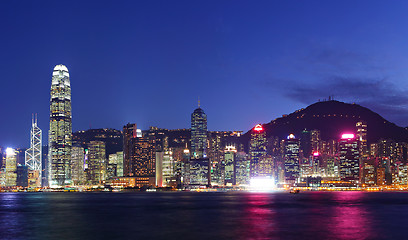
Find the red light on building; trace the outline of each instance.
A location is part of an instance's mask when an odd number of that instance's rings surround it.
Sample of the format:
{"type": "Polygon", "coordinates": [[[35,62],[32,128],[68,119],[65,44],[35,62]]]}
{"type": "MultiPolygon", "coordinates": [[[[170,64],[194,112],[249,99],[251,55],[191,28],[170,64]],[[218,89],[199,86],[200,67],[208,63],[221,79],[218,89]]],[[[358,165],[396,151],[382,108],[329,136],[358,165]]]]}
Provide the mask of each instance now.
{"type": "Polygon", "coordinates": [[[291,135],[287,136],[287,139],[295,139],[295,135],[293,134],[289,134],[291,135]]]}
{"type": "Polygon", "coordinates": [[[354,134],[346,133],[344,134],[342,134],[341,138],[344,139],[352,139],[356,136],[354,134]]]}
{"type": "Polygon", "coordinates": [[[261,124],[259,124],[255,126],[254,129],[254,130],[259,132],[264,130],[261,124]]]}
{"type": "Polygon", "coordinates": [[[320,155],[320,153],[319,152],[315,152],[314,151],[313,156],[317,156],[316,157],[320,155]]]}

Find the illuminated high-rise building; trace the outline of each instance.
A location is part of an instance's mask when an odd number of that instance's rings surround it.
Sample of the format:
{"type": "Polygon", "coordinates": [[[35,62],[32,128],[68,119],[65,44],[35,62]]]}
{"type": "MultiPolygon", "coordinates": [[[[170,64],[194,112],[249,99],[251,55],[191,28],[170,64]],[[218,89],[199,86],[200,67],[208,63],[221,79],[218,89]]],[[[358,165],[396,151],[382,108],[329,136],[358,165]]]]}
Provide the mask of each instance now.
{"type": "Polygon", "coordinates": [[[156,176],[155,181],[156,179],[156,186],[161,187],[163,187],[163,164],[164,152],[162,151],[158,151],[160,152],[156,152],[156,158],[155,162],[156,166],[155,172],[156,176]]]}
{"type": "Polygon", "coordinates": [[[234,146],[226,146],[225,150],[223,151],[225,152],[224,157],[224,184],[226,185],[230,184],[232,185],[236,185],[235,166],[235,156],[237,152],[236,147],[234,146]]]}
{"type": "Polygon", "coordinates": [[[408,167],[406,164],[400,163],[396,166],[397,175],[396,173],[395,180],[393,178],[393,184],[406,186],[408,183],[408,167]]]}
{"type": "Polygon", "coordinates": [[[310,158],[310,163],[312,171],[312,174],[315,176],[321,176],[321,170],[324,170],[324,168],[322,169],[320,168],[322,161],[322,157],[320,152],[314,152],[310,158]]]}
{"type": "Polygon", "coordinates": [[[134,144],[134,154],[132,158],[133,162],[133,167],[132,172],[135,176],[146,177],[155,177],[155,152],[154,143],[147,137],[136,137],[134,144]]]}
{"type": "Polygon", "coordinates": [[[381,139],[377,144],[377,151],[376,153],[379,160],[378,163],[378,167],[380,168],[384,168],[385,170],[384,177],[385,177],[384,181],[386,185],[391,185],[392,183],[392,169],[396,162],[397,158],[397,146],[396,142],[390,139],[381,139]]]}
{"type": "Polygon", "coordinates": [[[311,131],[311,146],[312,152],[321,152],[320,146],[321,142],[321,137],[320,130],[316,130],[316,129],[311,131]]]}
{"type": "Polygon", "coordinates": [[[200,107],[200,101],[198,107],[191,115],[191,150],[190,154],[191,158],[189,163],[190,165],[190,187],[199,186],[203,186],[210,185],[211,181],[211,170],[210,161],[207,157],[207,117],[203,110],[200,107]]]}
{"type": "Polygon", "coordinates": [[[258,177],[259,173],[260,173],[261,161],[266,157],[267,153],[267,145],[266,132],[260,123],[251,130],[251,135],[249,148],[250,164],[250,176],[253,177],[258,177]]]}
{"type": "Polygon", "coordinates": [[[367,142],[367,123],[363,121],[360,121],[356,123],[357,132],[356,136],[359,141],[359,148],[360,156],[365,157],[369,156],[368,155],[367,142]]]}
{"type": "Polygon", "coordinates": [[[51,90],[50,109],[50,118],[49,141],[48,145],[49,147],[49,165],[50,173],[49,177],[50,179],[49,183],[51,187],[57,187],[71,184],[71,167],[70,169],[71,159],[72,133],[71,110],[71,91],[69,74],[66,66],[62,65],[58,65],[53,69],[51,90]]]}
{"type": "Polygon", "coordinates": [[[292,184],[298,181],[299,175],[300,177],[299,156],[299,147],[300,143],[299,139],[296,139],[294,135],[290,134],[284,142],[284,154],[285,182],[288,183],[292,184]]]}
{"type": "Polygon", "coordinates": [[[88,181],[92,184],[102,184],[105,179],[106,181],[106,169],[107,165],[106,156],[105,143],[102,141],[91,141],[88,145],[89,154],[88,157],[88,181]]]}
{"type": "Polygon", "coordinates": [[[186,148],[184,149],[183,150],[182,159],[183,167],[182,165],[181,179],[181,183],[183,186],[184,187],[188,187],[190,184],[190,150],[186,148]]]}
{"type": "Polygon", "coordinates": [[[133,165],[132,157],[134,154],[134,149],[133,144],[134,140],[137,136],[137,125],[128,123],[128,124],[123,127],[123,151],[124,149],[123,156],[123,162],[124,160],[123,167],[123,172],[124,176],[132,176],[131,171],[132,173],[133,165]]]}
{"type": "Polygon", "coordinates": [[[330,155],[327,159],[326,174],[326,176],[331,177],[339,176],[338,175],[338,166],[336,164],[335,157],[331,156],[330,155]]]}
{"type": "Polygon", "coordinates": [[[245,152],[241,151],[243,152],[237,152],[235,155],[235,175],[236,185],[245,185],[249,184],[250,176],[250,161],[248,156],[245,152]]]}
{"type": "Polygon", "coordinates": [[[17,168],[16,155],[15,150],[11,148],[7,148],[6,150],[6,154],[5,173],[6,171],[5,178],[5,186],[12,187],[12,186],[16,186],[17,180],[17,168]]]}
{"type": "Polygon", "coordinates": [[[376,185],[378,186],[382,186],[386,184],[386,177],[385,168],[383,167],[377,167],[376,172],[376,185]]]}
{"type": "Polygon", "coordinates": [[[358,182],[359,180],[359,169],[360,171],[359,157],[358,140],[356,139],[354,134],[343,134],[339,142],[340,164],[339,168],[340,172],[340,176],[341,180],[345,181],[358,182]]]}
{"type": "Polygon", "coordinates": [[[116,152],[118,153],[110,154],[109,155],[109,164],[112,164],[116,166],[116,172],[115,176],[119,177],[123,176],[123,152],[116,152]]]}
{"type": "Polygon", "coordinates": [[[38,173],[33,175],[38,175],[38,179],[34,182],[36,182],[36,187],[41,187],[42,167],[42,133],[41,129],[37,126],[37,116],[33,116],[32,121],[32,126],[30,134],[30,148],[25,151],[25,165],[27,166],[29,170],[37,172],[38,173]]]}
{"type": "Polygon", "coordinates": [[[199,104],[199,107],[196,109],[194,111],[191,115],[191,158],[198,159],[207,157],[207,117],[203,110],[201,109],[199,104]]]}
{"type": "Polygon", "coordinates": [[[364,159],[362,162],[362,171],[361,182],[367,186],[372,186],[376,184],[376,172],[375,163],[374,159],[370,158],[371,159],[364,159]]]}
{"type": "Polygon", "coordinates": [[[190,181],[189,185],[194,188],[195,187],[206,186],[210,185],[210,179],[211,181],[210,172],[209,159],[207,158],[200,158],[198,159],[191,159],[189,163],[190,165],[190,181]]]}
{"type": "Polygon", "coordinates": [[[86,179],[84,170],[85,158],[85,150],[82,146],[74,144],[72,148],[71,155],[71,169],[72,181],[73,185],[82,185],[84,184],[86,179]]]}
{"type": "Polygon", "coordinates": [[[124,158],[124,164],[123,166],[124,176],[145,177],[155,177],[156,164],[155,162],[156,158],[155,151],[155,137],[143,136],[141,131],[139,132],[135,124],[128,124],[123,127],[124,154],[123,152],[124,158]]]}
{"type": "Polygon", "coordinates": [[[156,185],[160,187],[171,187],[175,181],[175,173],[174,175],[175,164],[173,156],[173,152],[169,149],[164,149],[167,151],[156,152],[156,185]]]}
{"type": "Polygon", "coordinates": [[[210,161],[211,169],[210,168],[211,174],[211,184],[214,185],[224,185],[225,172],[224,171],[224,151],[222,139],[223,139],[223,132],[211,131],[209,132],[208,133],[208,157],[210,161]]]}

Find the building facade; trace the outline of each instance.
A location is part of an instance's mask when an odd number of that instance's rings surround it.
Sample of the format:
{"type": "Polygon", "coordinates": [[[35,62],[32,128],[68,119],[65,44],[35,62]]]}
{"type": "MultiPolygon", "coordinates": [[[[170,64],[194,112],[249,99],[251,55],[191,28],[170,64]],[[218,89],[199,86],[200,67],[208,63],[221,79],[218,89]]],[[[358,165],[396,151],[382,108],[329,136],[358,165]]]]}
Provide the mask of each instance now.
{"type": "Polygon", "coordinates": [[[72,148],[71,155],[72,153],[71,162],[71,169],[72,179],[73,185],[81,185],[85,184],[86,179],[84,170],[85,158],[85,150],[82,146],[78,145],[74,145],[72,148]]]}
{"type": "Polygon", "coordinates": [[[41,187],[42,169],[42,133],[41,129],[37,126],[37,116],[35,116],[35,119],[33,116],[32,123],[32,127],[30,133],[30,148],[25,151],[25,164],[28,168],[29,170],[38,172],[38,177],[36,187],[41,187]]]}
{"type": "Polygon", "coordinates": [[[126,176],[132,176],[131,174],[133,167],[133,163],[132,159],[134,154],[134,149],[133,144],[134,140],[137,136],[137,125],[128,123],[128,124],[123,127],[123,162],[124,160],[123,167],[123,175],[126,176]]]}
{"type": "Polygon", "coordinates": [[[89,149],[88,158],[88,182],[91,184],[102,184],[105,179],[106,181],[106,173],[107,163],[105,147],[105,143],[101,141],[91,141],[88,145],[88,151],[89,149]]]}
{"type": "Polygon", "coordinates": [[[340,163],[339,167],[340,173],[340,177],[342,181],[349,181],[357,183],[360,179],[359,170],[360,172],[358,141],[354,134],[343,134],[339,142],[339,153],[340,163]]]}
{"type": "Polygon", "coordinates": [[[300,177],[299,156],[299,149],[300,141],[292,134],[290,134],[284,142],[284,158],[285,182],[288,183],[292,184],[298,181],[299,175],[300,177]]]}
{"type": "Polygon", "coordinates": [[[203,158],[207,157],[207,117],[203,110],[199,107],[191,114],[191,157],[195,159],[203,158]]]}
{"type": "Polygon", "coordinates": [[[251,131],[251,135],[249,148],[250,164],[250,176],[253,177],[258,177],[261,171],[262,165],[262,161],[267,155],[267,143],[266,132],[262,126],[263,125],[257,124],[251,131]]]}
{"type": "Polygon", "coordinates": [[[367,138],[367,123],[363,121],[360,121],[356,123],[356,126],[357,132],[356,136],[359,141],[359,147],[360,157],[368,157],[367,138]]]}
{"type": "Polygon", "coordinates": [[[71,158],[72,136],[71,103],[71,90],[69,73],[67,67],[63,65],[56,65],[53,71],[51,88],[50,111],[50,117],[49,140],[48,144],[49,148],[49,167],[50,171],[49,178],[49,185],[52,187],[57,187],[71,184],[71,158]]]}
{"type": "Polygon", "coordinates": [[[17,166],[16,155],[15,150],[11,148],[7,148],[6,151],[5,175],[5,186],[10,187],[16,186],[17,182],[17,166]]]}

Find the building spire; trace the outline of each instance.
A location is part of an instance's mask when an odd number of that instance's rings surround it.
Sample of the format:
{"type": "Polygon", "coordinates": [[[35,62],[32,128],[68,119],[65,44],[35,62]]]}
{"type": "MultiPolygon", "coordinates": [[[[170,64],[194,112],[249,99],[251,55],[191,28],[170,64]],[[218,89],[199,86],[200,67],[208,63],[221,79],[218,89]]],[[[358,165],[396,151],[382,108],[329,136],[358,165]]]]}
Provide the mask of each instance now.
{"type": "Polygon", "coordinates": [[[38,122],[38,118],[37,113],[33,114],[35,113],[32,113],[32,126],[37,126],[38,122]]]}
{"type": "Polygon", "coordinates": [[[198,108],[200,108],[200,97],[198,95],[198,108]]]}

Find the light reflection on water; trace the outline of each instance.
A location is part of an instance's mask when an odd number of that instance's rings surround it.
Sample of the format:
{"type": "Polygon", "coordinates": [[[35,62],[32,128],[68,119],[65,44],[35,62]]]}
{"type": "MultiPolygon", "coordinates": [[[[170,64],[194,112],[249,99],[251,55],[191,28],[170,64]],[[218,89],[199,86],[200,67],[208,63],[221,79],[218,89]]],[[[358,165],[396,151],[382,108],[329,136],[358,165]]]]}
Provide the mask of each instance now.
{"type": "Polygon", "coordinates": [[[333,214],[328,218],[332,221],[331,227],[334,236],[340,239],[370,239],[374,237],[373,233],[373,229],[371,229],[371,220],[369,214],[362,203],[365,196],[365,192],[343,192],[334,195],[334,199],[339,205],[333,208],[333,214]]]}
{"type": "Polygon", "coordinates": [[[408,193],[327,192],[303,192],[299,194],[277,193],[207,193],[172,192],[168,193],[0,193],[0,239],[169,239],[405,239],[408,233],[405,226],[408,221],[408,193]]]}
{"type": "Polygon", "coordinates": [[[7,238],[11,239],[15,239],[19,237],[19,234],[15,234],[19,231],[20,226],[24,225],[24,215],[19,212],[25,211],[21,205],[21,200],[19,196],[15,193],[4,193],[0,195],[0,205],[1,209],[0,216],[0,236],[5,239],[7,238]]]}
{"type": "Polygon", "coordinates": [[[243,227],[246,231],[244,230],[245,238],[250,239],[266,239],[271,238],[272,235],[276,226],[274,222],[276,217],[274,209],[269,206],[272,204],[274,195],[263,193],[252,193],[247,195],[246,196],[246,205],[245,212],[243,218],[243,227]]]}

